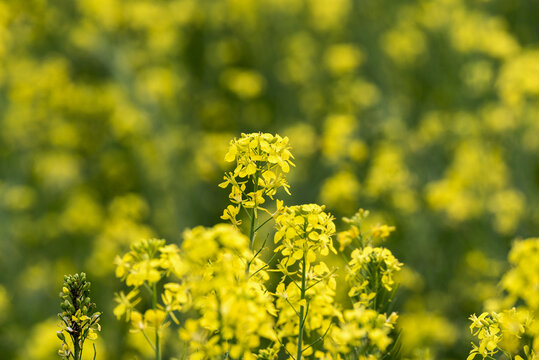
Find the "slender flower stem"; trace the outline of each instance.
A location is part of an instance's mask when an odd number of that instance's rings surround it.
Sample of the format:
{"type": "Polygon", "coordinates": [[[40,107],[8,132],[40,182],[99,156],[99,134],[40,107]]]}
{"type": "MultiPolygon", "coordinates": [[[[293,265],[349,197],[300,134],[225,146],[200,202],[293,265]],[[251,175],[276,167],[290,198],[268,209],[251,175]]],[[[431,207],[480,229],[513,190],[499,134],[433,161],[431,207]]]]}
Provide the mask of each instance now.
{"type": "Polygon", "coordinates": [[[271,220],[274,218],[272,217],[276,214],[270,214],[272,215],[268,218],[261,224],[255,229],[255,232],[259,230],[261,228],[271,220]]]}
{"type": "MultiPolygon", "coordinates": [[[[302,356],[303,348],[302,350],[303,344],[303,338],[305,318],[304,319],[305,307],[302,302],[300,307],[299,318],[299,331],[298,338],[297,353],[296,360],[301,360],[302,356]]],[[[305,300],[306,284],[306,260],[305,253],[304,251],[302,262],[302,274],[301,297],[301,301],[305,300]]]]}
{"type": "Polygon", "coordinates": [[[78,339],[75,339],[74,344],[74,359],[76,360],[80,360],[81,356],[80,349],[78,343],[78,339]]]}
{"type": "MultiPolygon", "coordinates": [[[[155,348],[156,360],[161,360],[160,343],[159,333],[159,329],[156,325],[155,334],[155,348]]],[[[152,307],[155,312],[157,309],[157,292],[156,283],[153,283],[152,290],[152,307]]]]}
{"type": "Polygon", "coordinates": [[[331,327],[331,324],[330,324],[322,336],[317,339],[312,343],[302,350],[304,351],[312,347],[319,342],[324,339],[327,334],[329,331],[331,327]]]}
{"type": "MultiPolygon", "coordinates": [[[[250,238],[250,248],[252,251],[254,243],[255,233],[256,220],[254,214],[254,208],[253,208],[250,225],[249,240],[250,238]]],[[[245,273],[247,277],[249,274],[250,266],[254,258],[252,260],[248,261],[246,266],[245,273]]]]}
{"type": "Polygon", "coordinates": [[[253,208],[251,220],[250,225],[249,239],[250,241],[250,248],[252,251],[254,246],[255,232],[256,220],[254,215],[255,209],[253,208]]]}
{"type": "MultiPolygon", "coordinates": [[[[252,250],[253,252],[254,246],[255,234],[257,229],[256,228],[256,218],[257,198],[256,192],[258,191],[258,170],[254,175],[254,188],[253,192],[254,196],[254,206],[252,209],[250,220],[249,241],[250,246],[250,250],[252,250]]],[[[249,273],[250,267],[252,260],[247,263],[245,272],[247,276],[249,273]]]]}
{"type": "Polygon", "coordinates": [[[146,340],[147,342],[150,346],[155,353],[155,347],[154,345],[149,338],[144,330],[142,328],[141,332],[146,340]]]}
{"type": "Polygon", "coordinates": [[[256,230],[256,222],[257,200],[257,194],[256,194],[258,190],[258,170],[254,175],[254,187],[253,191],[254,197],[254,204],[251,221],[250,234],[250,249],[254,251],[254,242],[256,230]]]}

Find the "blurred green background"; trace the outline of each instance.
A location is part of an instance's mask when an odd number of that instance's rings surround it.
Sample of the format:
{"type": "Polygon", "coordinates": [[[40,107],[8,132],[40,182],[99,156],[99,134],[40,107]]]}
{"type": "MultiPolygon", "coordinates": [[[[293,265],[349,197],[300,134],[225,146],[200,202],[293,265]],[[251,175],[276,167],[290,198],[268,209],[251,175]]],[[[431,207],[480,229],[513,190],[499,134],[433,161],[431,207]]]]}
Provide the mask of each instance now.
{"type": "Polygon", "coordinates": [[[297,167],[290,172],[291,194],[284,203],[321,202],[339,219],[361,207],[371,209],[373,222],[384,221],[398,228],[387,245],[406,266],[398,301],[404,333],[404,353],[409,358],[462,359],[469,351],[467,315],[481,311],[483,302],[496,294],[496,285],[513,238],[539,235],[539,2],[535,0],[435,0],[429,1],[361,0],[0,0],[0,359],[54,359],[59,342],[55,336],[59,292],[63,274],[86,270],[92,283],[92,294],[104,314],[99,359],[143,359],[146,345],[127,331],[127,325],[112,318],[113,293],[122,287],[113,274],[113,258],[140,237],[157,236],[177,243],[184,227],[216,224],[227,202],[227,192],[217,187],[227,166],[223,159],[230,139],[244,132],[275,132],[290,138],[297,167]]]}

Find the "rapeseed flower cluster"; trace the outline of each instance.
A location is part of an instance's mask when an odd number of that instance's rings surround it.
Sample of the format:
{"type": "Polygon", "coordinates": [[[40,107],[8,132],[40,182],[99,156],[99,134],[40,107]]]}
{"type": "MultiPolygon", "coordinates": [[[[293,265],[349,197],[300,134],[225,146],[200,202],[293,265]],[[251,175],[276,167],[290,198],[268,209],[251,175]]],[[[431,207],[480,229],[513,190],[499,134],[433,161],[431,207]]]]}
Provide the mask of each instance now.
{"type": "Polygon", "coordinates": [[[337,234],[337,239],[340,245],[340,251],[343,251],[348,248],[363,248],[367,246],[374,246],[386,240],[392,231],[395,231],[395,227],[382,224],[371,225],[365,224],[365,221],[370,214],[369,210],[360,209],[350,218],[344,217],[343,221],[348,225],[348,229],[342,231],[337,234]],[[368,225],[370,229],[365,229],[368,225]]]}
{"type": "Polygon", "coordinates": [[[145,239],[131,245],[130,251],[121,257],[116,257],[116,276],[122,279],[132,290],[127,294],[121,292],[114,295],[117,305],[114,309],[114,315],[119,319],[124,317],[126,321],[130,321],[132,326],[131,332],[141,332],[146,340],[155,352],[157,360],[161,359],[161,350],[160,343],[162,330],[170,324],[166,320],[168,316],[177,323],[177,318],[173,312],[182,309],[183,304],[189,300],[186,292],[179,284],[171,282],[164,285],[164,290],[161,296],[162,305],[158,303],[158,291],[157,284],[169,275],[180,276],[184,273],[185,267],[179,255],[179,248],[175,245],[167,245],[164,239],[145,239]],[[151,298],[152,309],[147,309],[143,314],[136,309],[136,305],[142,301],[141,288],[148,291],[151,298]],[[151,341],[147,334],[148,330],[154,332],[155,340],[151,341]]]}
{"type": "Polygon", "coordinates": [[[392,294],[388,292],[393,284],[393,273],[399,270],[401,265],[387,249],[377,248],[373,249],[365,244],[372,244],[374,238],[385,239],[394,228],[377,225],[367,232],[360,231],[361,221],[368,215],[367,211],[361,210],[351,219],[344,219],[352,224],[349,230],[339,234],[342,250],[353,241],[365,247],[353,250],[349,266],[352,274],[361,274],[360,267],[370,265],[371,253],[377,254],[372,256],[373,265],[361,280],[351,275],[346,279],[354,278],[349,294],[354,304],[354,310],[343,310],[335,299],[337,285],[335,270],[331,270],[321,259],[331,253],[337,253],[332,238],[336,231],[332,216],[324,211],[324,207],[314,204],[286,207],[276,218],[275,249],[282,257],[277,268],[283,275],[275,293],[277,299],[278,319],[276,324],[280,344],[284,345],[287,354],[296,359],[312,356],[321,359],[342,359],[353,354],[362,358],[380,358],[387,353],[388,346],[395,341],[391,334],[397,318],[395,312],[388,317],[382,312],[387,311],[387,303],[391,301],[392,294]],[[370,301],[358,301],[355,296],[370,300],[376,297],[385,296],[385,303],[380,301],[380,306],[370,306],[370,301]],[[364,251],[365,255],[361,259],[357,251],[364,251]],[[368,289],[369,281],[376,284],[368,289]],[[381,289],[382,285],[386,288],[386,294],[381,289]],[[364,286],[358,287],[357,282],[364,286]],[[307,340],[311,344],[305,345],[307,340]]]}
{"type": "Polygon", "coordinates": [[[187,320],[184,327],[180,330],[180,338],[188,343],[190,359],[220,359],[224,356],[233,359],[255,359],[255,350],[259,348],[262,342],[274,339],[273,324],[273,317],[276,313],[270,296],[263,283],[269,276],[264,270],[264,263],[259,258],[254,261],[253,272],[246,274],[244,270],[246,262],[252,259],[253,255],[249,248],[248,238],[231,225],[219,224],[211,228],[196,227],[184,233],[182,251],[188,270],[182,279],[193,301],[186,310],[188,315],[192,315],[190,311],[195,311],[197,315],[187,320]]]}
{"type": "MultiPolygon", "coordinates": [[[[473,323],[470,326],[470,330],[475,337],[479,340],[478,344],[472,343],[472,349],[468,358],[470,360],[479,355],[483,358],[492,358],[498,353],[502,353],[509,357],[513,354],[517,353],[523,350],[527,360],[535,358],[531,355],[529,346],[519,350],[520,339],[524,336],[532,321],[529,313],[513,307],[509,310],[505,310],[499,313],[493,312],[489,313],[485,312],[478,316],[474,314],[468,319],[473,323]]],[[[520,355],[516,354],[514,359],[523,359],[520,355]]]]}
{"type": "Polygon", "coordinates": [[[473,335],[479,343],[472,342],[472,348],[468,359],[473,359],[477,356],[484,358],[495,358],[500,354],[516,360],[536,360],[539,353],[539,326],[537,320],[539,313],[537,298],[537,289],[539,285],[538,271],[539,239],[535,238],[515,241],[508,257],[511,268],[503,275],[500,283],[503,293],[499,298],[489,299],[485,305],[498,310],[484,312],[478,316],[474,314],[469,318],[471,322],[470,329],[473,335]]]}
{"type": "Polygon", "coordinates": [[[539,238],[531,238],[515,242],[509,254],[508,259],[511,266],[510,270],[504,275],[501,281],[501,285],[507,294],[507,301],[514,304],[522,300],[531,311],[539,312],[539,238]]]}
{"type": "Polygon", "coordinates": [[[389,249],[374,245],[386,240],[395,227],[381,224],[366,226],[365,220],[369,215],[368,211],[361,209],[352,217],[343,219],[349,225],[349,229],[338,233],[337,239],[340,243],[340,250],[351,249],[347,270],[346,279],[350,287],[348,295],[357,303],[376,310],[383,310],[391,300],[394,291],[395,275],[400,271],[403,264],[396,259],[389,249]]]}
{"type": "Polygon", "coordinates": [[[324,345],[329,351],[329,355],[318,354],[320,359],[347,359],[352,354],[359,359],[379,359],[383,358],[386,351],[394,340],[391,334],[393,330],[398,317],[395,312],[389,315],[381,314],[376,311],[360,305],[351,310],[345,310],[340,324],[332,329],[324,345]]]}
{"type": "Polygon", "coordinates": [[[304,259],[308,265],[316,261],[319,255],[326,256],[331,252],[336,253],[333,243],[332,237],[336,230],[332,216],[324,211],[324,207],[316,204],[297,205],[296,206],[286,207],[281,214],[276,217],[276,222],[277,230],[275,234],[274,241],[278,245],[274,250],[284,256],[280,265],[285,269],[293,265],[298,261],[304,259]]]}
{"type": "MultiPolygon", "coordinates": [[[[293,157],[290,148],[288,138],[266,133],[254,133],[250,134],[242,134],[240,139],[231,140],[229,149],[225,156],[225,162],[235,162],[236,166],[234,171],[226,174],[223,181],[219,186],[226,189],[230,183],[231,187],[229,198],[233,205],[227,206],[221,218],[230,221],[236,228],[242,221],[236,218],[243,207],[250,220],[249,229],[249,249],[255,250],[256,233],[266,223],[271,220],[283,210],[283,204],[282,200],[276,200],[276,209],[272,214],[266,207],[262,206],[268,198],[273,200],[277,190],[282,187],[290,196],[289,187],[285,175],[289,172],[293,157]],[[258,209],[264,211],[270,216],[259,225],[258,209]]],[[[260,254],[264,247],[265,243],[256,251],[251,259],[246,261],[245,272],[249,273],[252,264],[260,254]]]]}
{"type": "Polygon", "coordinates": [[[398,353],[400,344],[396,343],[395,326],[399,316],[394,312],[390,312],[391,304],[395,290],[394,286],[395,282],[394,277],[402,266],[388,249],[374,246],[374,244],[384,241],[395,228],[390,226],[377,224],[368,226],[365,220],[369,215],[368,211],[361,209],[350,218],[343,219],[350,227],[336,235],[340,243],[340,251],[347,258],[346,275],[345,279],[348,290],[347,294],[354,307],[350,310],[341,310],[336,323],[331,329],[324,342],[325,352],[319,350],[316,355],[319,359],[346,359],[352,357],[363,359],[381,359],[387,357],[396,357],[398,353]]]}
{"type": "Polygon", "coordinates": [[[187,352],[192,359],[208,359],[221,358],[223,354],[232,359],[254,359],[253,351],[259,347],[262,339],[274,339],[272,328],[275,311],[270,296],[261,281],[269,279],[261,259],[254,259],[247,238],[231,225],[219,224],[212,228],[198,227],[185,231],[181,247],[156,239],[143,240],[133,245],[130,252],[117,259],[117,276],[125,280],[127,285],[135,288],[127,294],[121,293],[116,295],[117,306],[114,312],[118,318],[124,317],[131,322],[133,332],[142,332],[156,353],[156,359],[160,353],[158,347],[163,335],[162,330],[170,325],[167,318],[180,325],[179,338],[187,344],[187,352]],[[141,302],[140,288],[150,290],[152,308],[141,313],[134,308],[141,302]],[[249,260],[253,261],[253,273],[247,275],[244,270],[245,264],[249,260]],[[155,341],[151,341],[146,333],[149,329],[155,332],[155,341]],[[159,281],[167,279],[160,289],[159,281]],[[180,318],[188,318],[181,324],[180,318]]]}
{"type": "Polygon", "coordinates": [[[236,225],[240,224],[236,218],[241,208],[252,209],[253,218],[257,217],[258,210],[269,211],[262,206],[268,198],[272,200],[278,189],[282,188],[289,194],[289,185],[283,175],[289,172],[293,157],[289,149],[288,138],[265,133],[255,133],[251,134],[242,134],[241,138],[232,140],[225,158],[226,162],[236,162],[235,170],[226,174],[223,182],[219,186],[225,188],[231,186],[229,198],[234,205],[227,206],[221,219],[229,220],[236,225]]]}
{"type": "Polygon", "coordinates": [[[387,296],[393,291],[395,282],[394,279],[395,274],[400,270],[402,265],[387,248],[366,246],[365,248],[353,250],[349,264],[349,272],[347,275],[347,279],[351,287],[349,295],[368,306],[372,300],[374,309],[380,301],[387,301],[387,296]],[[378,300],[378,296],[386,297],[378,300]]]}
{"type": "Polygon", "coordinates": [[[165,246],[166,241],[161,239],[145,239],[132,245],[131,250],[122,257],[117,257],[115,262],[117,266],[115,275],[125,281],[127,285],[137,288],[143,285],[152,286],[160,280],[168,272],[172,272],[179,275],[183,271],[180,257],[178,256],[179,250],[175,245],[171,245],[165,246]]]}

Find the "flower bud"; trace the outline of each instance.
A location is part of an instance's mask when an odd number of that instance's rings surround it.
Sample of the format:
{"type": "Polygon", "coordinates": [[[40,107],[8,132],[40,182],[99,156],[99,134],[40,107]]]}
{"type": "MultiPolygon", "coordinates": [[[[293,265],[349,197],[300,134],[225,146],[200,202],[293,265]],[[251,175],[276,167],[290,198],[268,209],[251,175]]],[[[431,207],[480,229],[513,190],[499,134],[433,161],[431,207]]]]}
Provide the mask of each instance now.
{"type": "Polygon", "coordinates": [[[62,331],[57,331],[57,333],[56,333],[58,338],[62,341],[65,341],[65,337],[62,331]]]}

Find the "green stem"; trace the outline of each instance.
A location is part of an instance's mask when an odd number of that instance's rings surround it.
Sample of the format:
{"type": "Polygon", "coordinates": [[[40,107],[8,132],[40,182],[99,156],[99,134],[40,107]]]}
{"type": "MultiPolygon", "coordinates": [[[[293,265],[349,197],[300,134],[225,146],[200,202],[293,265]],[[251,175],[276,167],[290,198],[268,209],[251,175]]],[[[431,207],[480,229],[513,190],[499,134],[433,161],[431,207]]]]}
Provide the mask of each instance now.
{"type": "Polygon", "coordinates": [[[254,245],[255,233],[256,220],[254,214],[255,210],[253,207],[252,211],[252,215],[250,225],[249,239],[250,241],[250,250],[253,250],[254,245]]]}
{"type": "MultiPolygon", "coordinates": [[[[255,234],[257,229],[256,228],[256,218],[255,214],[257,206],[256,202],[257,198],[256,193],[258,189],[258,170],[254,175],[254,188],[253,192],[254,194],[254,206],[251,213],[250,223],[249,238],[250,250],[253,251],[254,247],[255,234]]],[[[249,273],[251,263],[254,259],[250,260],[252,261],[247,262],[247,263],[245,272],[247,276],[249,273]]]]}
{"type": "Polygon", "coordinates": [[[504,353],[506,357],[507,357],[511,360],[513,359],[511,355],[506,351],[498,346],[497,348],[502,352],[504,353]]]}
{"type": "Polygon", "coordinates": [[[330,324],[322,336],[317,339],[312,343],[304,349],[302,350],[304,351],[312,347],[319,342],[324,339],[327,334],[329,331],[331,327],[331,324],[330,324]]]}
{"type": "Polygon", "coordinates": [[[255,229],[255,232],[259,230],[261,228],[271,220],[273,219],[273,216],[271,216],[268,218],[261,224],[255,229]]]}
{"type": "Polygon", "coordinates": [[[80,349],[78,343],[78,339],[74,339],[74,359],[76,360],[80,360],[81,358],[81,354],[80,349]]]}
{"type": "MultiPolygon", "coordinates": [[[[156,325],[155,334],[155,348],[156,360],[161,360],[160,343],[159,333],[159,329],[156,325]]],[[[157,309],[157,292],[156,283],[153,283],[152,290],[152,307],[155,312],[157,309]]]]}
{"type": "Polygon", "coordinates": [[[154,345],[149,338],[144,330],[142,328],[141,332],[149,345],[150,345],[151,349],[155,352],[155,347],[154,345]]]}
{"type": "MultiPolygon", "coordinates": [[[[303,345],[303,341],[304,325],[305,319],[304,317],[305,307],[302,302],[300,307],[299,318],[299,331],[298,338],[297,353],[296,360],[301,360],[303,349],[302,350],[303,345]]],[[[304,253],[302,263],[302,277],[301,296],[301,300],[305,300],[306,284],[306,264],[305,251],[304,253]]]]}
{"type": "MultiPolygon", "coordinates": [[[[250,244],[250,248],[252,251],[254,244],[255,230],[256,223],[254,213],[254,207],[253,209],[250,224],[250,230],[249,234],[250,244]]],[[[247,263],[245,271],[246,276],[250,275],[249,274],[250,266],[254,258],[250,260],[247,263]]]]}

